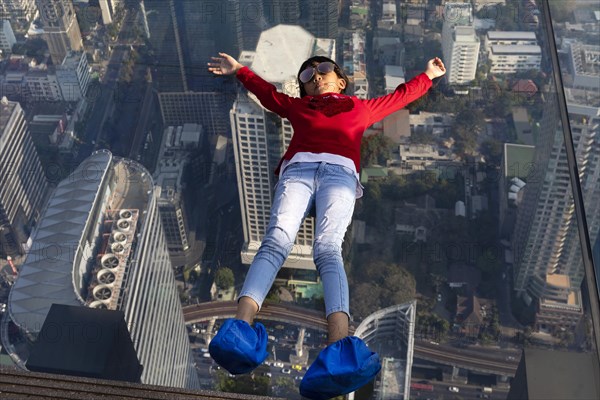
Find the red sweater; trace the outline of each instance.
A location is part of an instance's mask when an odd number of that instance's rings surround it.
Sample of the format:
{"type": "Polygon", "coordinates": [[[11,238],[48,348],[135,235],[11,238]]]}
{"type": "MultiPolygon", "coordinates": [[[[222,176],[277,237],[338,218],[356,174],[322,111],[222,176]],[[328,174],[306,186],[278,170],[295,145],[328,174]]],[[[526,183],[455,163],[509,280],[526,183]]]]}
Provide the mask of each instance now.
{"type": "Polygon", "coordinates": [[[275,86],[267,82],[246,67],[242,67],[237,73],[237,77],[250,92],[254,93],[264,107],[280,116],[289,120],[294,130],[293,136],[289,146],[282,159],[289,160],[298,152],[327,153],[343,156],[353,160],[356,167],[356,171],[360,171],[360,147],[363,134],[369,126],[410,103],[425,94],[432,84],[428,76],[424,72],[404,84],[399,85],[393,93],[373,99],[364,100],[342,94],[328,93],[315,96],[294,97],[278,92],[275,86]]]}

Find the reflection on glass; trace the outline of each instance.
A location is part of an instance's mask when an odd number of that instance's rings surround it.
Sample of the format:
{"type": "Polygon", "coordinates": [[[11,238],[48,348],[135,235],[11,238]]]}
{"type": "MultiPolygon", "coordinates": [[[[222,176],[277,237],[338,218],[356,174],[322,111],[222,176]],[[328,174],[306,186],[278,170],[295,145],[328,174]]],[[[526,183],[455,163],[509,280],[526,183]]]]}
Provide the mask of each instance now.
{"type": "MultiPolygon", "coordinates": [[[[364,188],[343,246],[349,282],[353,328],[384,361],[380,378],[358,395],[367,398],[504,398],[525,384],[517,372],[523,349],[550,350],[557,354],[594,354],[595,341],[585,277],[566,148],[573,145],[596,266],[600,257],[600,45],[600,7],[597,1],[550,1],[556,48],[550,46],[541,2],[533,0],[414,1],[200,0],[81,1],[39,0],[0,3],[0,196],[0,240],[2,343],[9,354],[26,354],[39,331],[18,323],[24,312],[10,287],[22,287],[46,215],[40,205],[53,197],[38,172],[41,163],[49,187],[61,186],[94,151],[108,149],[115,156],[144,166],[157,188],[143,196],[159,210],[164,240],[156,241],[168,251],[175,279],[148,277],[149,286],[134,299],[123,291],[112,309],[127,310],[133,303],[155,310],[178,290],[184,313],[172,331],[190,339],[176,348],[194,379],[165,379],[157,383],[215,390],[297,398],[300,378],[324,345],[323,290],[312,259],[314,221],[308,217],[258,319],[268,327],[270,357],[252,376],[232,377],[217,367],[204,351],[222,321],[234,312],[236,295],[266,230],[276,177],[273,171],[294,134],[289,122],[267,111],[231,77],[217,77],[207,72],[206,64],[219,50],[233,55],[283,92],[297,96],[296,73],[301,61],[316,53],[334,58],[351,78],[353,94],[363,99],[385,95],[423,70],[428,59],[439,55],[448,72],[423,98],[369,128],[363,138],[360,179],[364,188]],[[565,143],[550,54],[559,58],[573,143],[565,143]]],[[[100,226],[84,225],[71,248],[82,248],[102,260],[101,221],[113,211],[98,206],[94,219],[100,226]]],[[[88,290],[97,266],[92,261],[68,267],[65,291],[88,290]]],[[[133,174],[112,181],[104,205],[118,204],[135,185],[133,174]]],[[[134,321],[131,337],[160,328],[150,321],[134,321]]],[[[139,236],[130,264],[151,254],[139,236]]],[[[152,359],[155,348],[137,343],[138,357],[152,359]]],[[[147,376],[159,376],[164,363],[145,364],[147,376]]]]}

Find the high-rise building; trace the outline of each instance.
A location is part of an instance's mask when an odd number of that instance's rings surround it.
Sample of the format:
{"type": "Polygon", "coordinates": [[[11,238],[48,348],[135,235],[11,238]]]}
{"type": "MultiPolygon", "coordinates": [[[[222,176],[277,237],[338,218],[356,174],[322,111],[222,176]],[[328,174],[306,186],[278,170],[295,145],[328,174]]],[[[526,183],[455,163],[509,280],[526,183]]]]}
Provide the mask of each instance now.
{"type": "MultiPolygon", "coordinates": [[[[291,140],[293,132],[290,122],[264,109],[252,94],[240,94],[234,104],[230,112],[232,135],[242,215],[245,246],[242,251],[243,263],[250,263],[259,247],[267,227],[269,220],[274,180],[273,172],[291,140]]],[[[255,52],[251,54],[242,54],[241,59],[248,59],[252,70],[282,91],[296,97],[299,93],[296,78],[297,70],[304,60],[316,54],[335,58],[335,41],[330,39],[318,39],[301,27],[290,25],[279,25],[262,33],[255,52]]],[[[312,218],[307,218],[301,227],[292,251],[284,266],[292,268],[315,269],[312,257],[312,244],[314,233],[314,222],[312,218]]]]}
{"type": "Polygon", "coordinates": [[[454,85],[463,85],[472,81],[475,77],[479,55],[480,41],[473,26],[473,17],[471,3],[452,3],[446,2],[444,8],[444,18],[442,30],[442,49],[444,61],[446,68],[446,78],[449,84],[454,85]]]}
{"type": "MultiPolygon", "coordinates": [[[[362,339],[372,348],[379,348],[378,352],[382,360],[382,370],[378,385],[375,389],[381,394],[379,398],[386,399],[409,399],[414,347],[414,333],[416,318],[416,299],[409,302],[392,306],[377,311],[366,317],[355,330],[354,335],[362,339]],[[385,385],[385,389],[380,388],[385,385]]],[[[349,399],[354,400],[354,394],[350,394],[349,399]]]]}
{"type": "Polygon", "coordinates": [[[4,20],[0,19],[0,56],[6,56],[12,52],[12,48],[16,42],[16,39],[12,28],[9,20],[4,20]]]}
{"type": "Polygon", "coordinates": [[[48,184],[32,139],[24,113],[19,103],[7,101],[4,97],[0,102],[0,255],[22,255],[26,249],[31,232],[39,223],[42,210],[47,193],[48,184]]]}
{"type": "Polygon", "coordinates": [[[85,52],[68,52],[61,64],[56,67],[56,74],[58,82],[60,86],[62,97],[64,101],[77,101],[86,96],[91,77],[90,70],[85,52]]]}
{"type": "Polygon", "coordinates": [[[233,101],[231,97],[219,92],[214,91],[208,92],[163,92],[158,94],[159,103],[163,120],[166,126],[182,126],[187,123],[200,124],[208,135],[226,134],[229,130],[229,124],[227,112],[233,101]]]}
{"type": "Polygon", "coordinates": [[[317,37],[336,38],[338,29],[339,0],[230,0],[218,2],[210,2],[194,0],[142,0],[140,4],[144,12],[140,15],[143,27],[151,42],[158,62],[155,66],[159,92],[211,91],[216,90],[222,91],[220,87],[221,81],[208,72],[205,67],[208,60],[220,50],[237,57],[242,50],[254,50],[261,32],[279,24],[300,25],[317,37]]]}
{"type": "MultiPolygon", "coordinates": [[[[515,256],[514,288],[527,302],[534,298],[540,301],[541,317],[553,311],[545,320],[559,321],[551,324],[555,326],[573,325],[573,312],[582,313],[580,289],[584,273],[566,152],[558,113],[556,93],[548,93],[546,99],[540,132],[544,132],[536,144],[533,177],[528,180],[522,203],[519,207],[513,239],[513,248],[515,256]],[[558,308],[566,310],[563,325],[555,314],[558,308]]],[[[600,189],[597,184],[600,177],[600,143],[598,136],[600,129],[600,97],[595,90],[565,88],[571,128],[590,232],[596,234],[600,227],[600,189]]]]}
{"type": "Polygon", "coordinates": [[[169,251],[172,258],[181,254],[189,249],[184,217],[182,198],[182,179],[185,167],[193,150],[199,148],[203,135],[202,126],[195,124],[185,124],[181,126],[170,126],[165,129],[156,168],[154,174],[157,185],[158,204],[169,251]]]}
{"type": "Polygon", "coordinates": [[[0,20],[3,19],[9,20],[17,22],[31,22],[37,10],[35,2],[37,0],[2,0],[0,3],[0,20]]]}
{"type": "MultiPolygon", "coordinates": [[[[140,165],[129,160],[115,157],[106,149],[92,154],[58,185],[50,199],[34,236],[32,246],[13,286],[8,301],[9,315],[21,335],[33,341],[38,335],[53,303],[67,305],[122,311],[139,361],[143,366],[142,383],[178,387],[196,388],[198,383],[178,293],[172,270],[158,207],[154,183],[148,171],[140,165]]],[[[27,356],[26,349],[21,346],[7,346],[13,359],[23,366],[27,356]]]]}
{"type": "Polygon", "coordinates": [[[321,38],[325,38],[336,39],[338,34],[338,23],[339,9],[341,2],[337,0],[299,0],[299,10],[300,12],[298,25],[299,24],[315,36],[321,38]]]}
{"type": "MultiPolygon", "coordinates": [[[[342,4],[337,0],[230,0],[222,3],[219,14],[222,20],[226,18],[234,29],[235,46],[241,51],[245,50],[250,51],[255,49],[261,32],[279,24],[300,25],[316,37],[336,39],[338,32],[338,26],[339,8],[342,4]]],[[[216,13],[215,6],[212,11],[216,13]]]]}
{"type": "Polygon", "coordinates": [[[69,51],[79,51],[83,50],[83,44],[80,30],[74,10],[72,1],[68,0],[36,0],[44,33],[43,36],[47,43],[52,61],[56,65],[60,65],[69,51]]]}

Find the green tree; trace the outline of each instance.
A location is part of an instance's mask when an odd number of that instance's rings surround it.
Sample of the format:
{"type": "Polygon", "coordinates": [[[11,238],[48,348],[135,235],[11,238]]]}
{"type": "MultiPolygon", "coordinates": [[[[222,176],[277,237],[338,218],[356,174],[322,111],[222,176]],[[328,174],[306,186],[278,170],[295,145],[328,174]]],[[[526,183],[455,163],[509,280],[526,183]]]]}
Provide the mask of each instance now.
{"type": "Polygon", "coordinates": [[[505,5],[497,4],[492,8],[484,8],[478,13],[478,17],[495,19],[496,23],[495,29],[505,31],[514,31],[519,30],[520,11],[518,1],[512,0],[508,0],[505,5]]]}
{"type": "Polygon", "coordinates": [[[223,371],[219,371],[217,377],[216,390],[224,392],[245,394],[260,395],[264,396],[269,395],[269,387],[270,379],[264,376],[260,376],[256,373],[252,374],[238,375],[234,378],[230,377],[223,371]]]}
{"type": "Polygon", "coordinates": [[[373,312],[381,308],[379,303],[381,290],[377,285],[369,282],[361,282],[356,285],[351,287],[351,294],[350,301],[352,314],[358,319],[364,318],[373,312]]]}
{"type": "Polygon", "coordinates": [[[361,164],[364,167],[371,165],[385,165],[385,161],[389,158],[390,154],[389,148],[391,144],[389,139],[381,133],[377,133],[369,136],[364,136],[362,140],[361,151],[361,164]]]}
{"type": "Polygon", "coordinates": [[[401,265],[393,263],[386,263],[379,260],[364,263],[359,270],[357,267],[354,277],[354,283],[351,287],[352,292],[351,301],[351,307],[353,314],[362,319],[377,310],[383,308],[413,300],[416,296],[416,283],[413,275],[401,265]]]}
{"type": "Polygon", "coordinates": [[[490,139],[482,143],[481,148],[481,152],[486,158],[486,163],[493,165],[500,165],[502,157],[503,148],[501,147],[503,146],[501,142],[495,139],[490,139]]]}
{"type": "Polygon", "coordinates": [[[456,152],[462,156],[470,154],[473,154],[477,146],[477,137],[483,130],[485,126],[485,117],[482,111],[478,109],[464,109],[459,112],[455,118],[455,122],[451,130],[451,135],[455,140],[456,152]]]}
{"type": "Polygon", "coordinates": [[[215,274],[215,283],[218,288],[222,290],[228,289],[232,287],[234,283],[234,276],[233,272],[230,268],[224,267],[218,269],[215,274]]]}

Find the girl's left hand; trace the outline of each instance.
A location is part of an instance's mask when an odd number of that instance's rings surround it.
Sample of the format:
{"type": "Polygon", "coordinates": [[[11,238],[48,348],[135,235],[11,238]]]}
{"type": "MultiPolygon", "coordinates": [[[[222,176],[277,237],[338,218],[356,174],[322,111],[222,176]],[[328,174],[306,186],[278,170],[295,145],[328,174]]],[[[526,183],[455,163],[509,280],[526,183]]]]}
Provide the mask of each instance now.
{"type": "Polygon", "coordinates": [[[442,61],[439,57],[435,57],[435,58],[428,61],[427,66],[425,73],[432,80],[439,77],[443,76],[446,72],[445,66],[442,61]]]}

